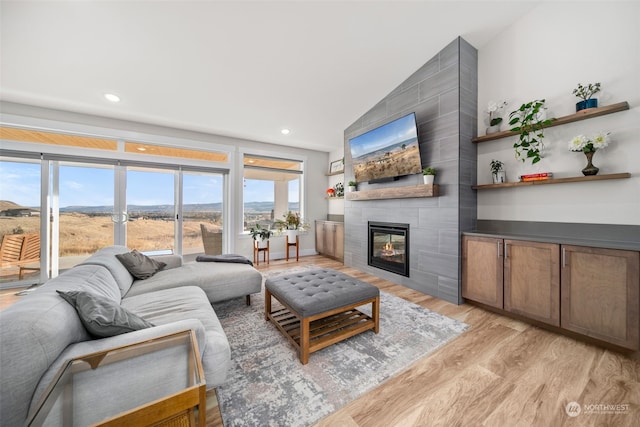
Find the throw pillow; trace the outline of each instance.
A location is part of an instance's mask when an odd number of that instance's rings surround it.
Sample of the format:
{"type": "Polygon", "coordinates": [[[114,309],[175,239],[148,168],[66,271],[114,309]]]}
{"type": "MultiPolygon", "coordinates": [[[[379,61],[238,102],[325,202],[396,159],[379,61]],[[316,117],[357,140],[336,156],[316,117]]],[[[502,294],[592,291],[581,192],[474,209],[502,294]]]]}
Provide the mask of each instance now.
{"type": "Polygon", "coordinates": [[[153,324],[130,312],[111,299],[84,291],[63,291],[57,290],[58,294],[76,309],[81,321],[89,333],[97,337],[108,337],[154,326],[153,324]]]}
{"type": "Polygon", "coordinates": [[[143,254],[136,250],[134,250],[128,253],[117,254],[116,257],[135,278],[140,279],[146,279],[151,277],[166,266],[166,263],[157,261],[143,254]]]}

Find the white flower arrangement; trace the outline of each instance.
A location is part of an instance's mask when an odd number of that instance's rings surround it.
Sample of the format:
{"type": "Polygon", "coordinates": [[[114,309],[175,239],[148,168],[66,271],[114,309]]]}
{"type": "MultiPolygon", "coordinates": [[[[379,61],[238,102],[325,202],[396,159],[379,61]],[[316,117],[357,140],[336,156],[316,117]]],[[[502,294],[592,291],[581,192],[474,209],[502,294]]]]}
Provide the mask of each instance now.
{"type": "Polygon", "coordinates": [[[489,115],[489,122],[490,126],[495,126],[502,122],[502,117],[497,116],[498,111],[505,107],[508,103],[505,101],[501,101],[499,104],[494,101],[489,101],[487,107],[487,111],[489,115]]]}
{"type": "Polygon", "coordinates": [[[610,142],[609,133],[601,132],[597,134],[590,138],[583,135],[579,135],[575,137],[568,144],[570,152],[571,151],[577,152],[580,151],[585,153],[594,152],[599,149],[607,147],[610,142]]]}

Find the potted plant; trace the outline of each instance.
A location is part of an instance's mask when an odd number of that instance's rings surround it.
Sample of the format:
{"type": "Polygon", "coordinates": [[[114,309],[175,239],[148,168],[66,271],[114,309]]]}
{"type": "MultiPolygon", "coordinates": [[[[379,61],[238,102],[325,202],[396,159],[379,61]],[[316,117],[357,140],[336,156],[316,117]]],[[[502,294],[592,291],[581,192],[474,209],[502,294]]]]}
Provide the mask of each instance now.
{"type": "Polygon", "coordinates": [[[348,186],[349,192],[353,192],[357,191],[357,182],[352,180],[348,182],[348,186]]]}
{"type": "Polygon", "coordinates": [[[280,229],[285,230],[290,240],[295,240],[295,236],[298,234],[298,230],[300,226],[301,222],[299,214],[296,212],[289,211],[288,213],[284,214],[284,220],[277,220],[276,224],[280,229]]]}
{"type": "Polygon", "coordinates": [[[598,82],[594,84],[589,83],[585,86],[579,83],[576,89],[574,89],[572,93],[583,100],[577,103],[576,104],[576,112],[586,109],[591,108],[597,108],[598,102],[596,98],[591,98],[594,94],[600,91],[600,85],[602,85],[598,82]]]}
{"type": "Polygon", "coordinates": [[[541,100],[536,100],[523,104],[516,110],[510,113],[510,119],[509,124],[513,127],[509,130],[519,133],[519,140],[515,142],[513,146],[515,150],[517,159],[524,161],[531,157],[533,165],[541,160],[541,152],[544,147],[543,140],[544,137],[543,128],[551,124],[553,119],[545,119],[544,105],[545,99],[541,100]]]}
{"type": "Polygon", "coordinates": [[[590,138],[583,135],[579,135],[573,138],[569,143],[569,151],[583,152],[587,158],[588,165],[582,170],[583,175],[588,176],[598,174],[599,169],[592,164],[592,160],[593,156],[598,149],[602,149],[608,146],[610,141],[608,132],[601,132],[590,138]]]}
{"type": "Polygon", "coordinates": [[[490,167],[492,175],[492,179],[494,184],[506,182],[506,173],[503,169],[504,165],[502,161],[493,159],[490,163],[490,167]]]}
{"type": "Polygon", "coordinates": [[[422,170],[423,176],[424,184],[433,184],[434,182],[435,175],[437,174],[437,169],[431,167],[427,167],[422,170]]]}
{"type": "Polygon", "coordinates": [[[489,117],[489,126],[486,130],[487,135],[499,132],[501,123],[504,119],[499,115],[499,111],[503,109],[507,104],[506,100],[501,102],[502,103],[497,103],[493,101],[489,101],[488,105],[487,110],[489,117]]]}
{"type": "Polygon", "coordinates": [[[253,239],[258,242],[258,247],[263,248],[267,246],[267,242],[269,238],[274,234],[270,229],[260,227],[260,224],[256,224],[255,227],[252,227],[249,232],[253,239]]]}

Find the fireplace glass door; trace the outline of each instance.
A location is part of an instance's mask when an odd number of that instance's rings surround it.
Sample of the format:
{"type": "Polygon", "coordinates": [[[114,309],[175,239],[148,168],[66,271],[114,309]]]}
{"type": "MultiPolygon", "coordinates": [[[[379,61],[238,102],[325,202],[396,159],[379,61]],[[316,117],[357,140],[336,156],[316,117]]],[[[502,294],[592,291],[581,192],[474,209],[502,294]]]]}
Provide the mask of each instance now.
{"type": "Polygon", "coordinates": [[[368,264],[372,266],[409,277],[409,224],[380,223],[369,222],[369,242],[368,240],[369,251],[368,264]]]}

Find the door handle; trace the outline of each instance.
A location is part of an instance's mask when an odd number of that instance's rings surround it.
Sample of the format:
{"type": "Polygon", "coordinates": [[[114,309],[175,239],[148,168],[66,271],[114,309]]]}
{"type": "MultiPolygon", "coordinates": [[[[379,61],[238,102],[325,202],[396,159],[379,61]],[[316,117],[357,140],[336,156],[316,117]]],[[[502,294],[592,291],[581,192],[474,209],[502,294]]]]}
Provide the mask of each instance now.
{"type": "Polygon", "coordinates": [[[562,268],[565,268],[567,266],[566,263],[566,248],[563,247],[562,250],[562,268]]]}
{"type": "Polygon", "coordinates": [[[111,217],[111,221],[114,223],[124,223],[128,222],[129,218],[129,217],[128,213],[124,212],[120,213],[114,213],[111,217]]]}
{"type": "Polygon", "coordinates": [[[497,243],[497,257],[500,258],[502,257],[501,250],[502,243],[499,240],[497,243]]]}

